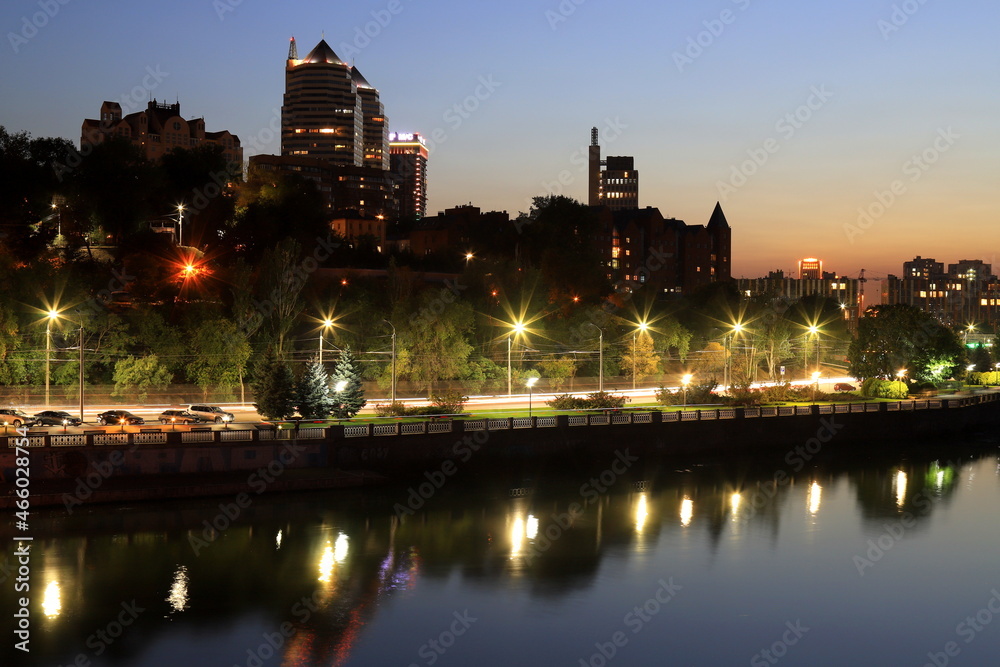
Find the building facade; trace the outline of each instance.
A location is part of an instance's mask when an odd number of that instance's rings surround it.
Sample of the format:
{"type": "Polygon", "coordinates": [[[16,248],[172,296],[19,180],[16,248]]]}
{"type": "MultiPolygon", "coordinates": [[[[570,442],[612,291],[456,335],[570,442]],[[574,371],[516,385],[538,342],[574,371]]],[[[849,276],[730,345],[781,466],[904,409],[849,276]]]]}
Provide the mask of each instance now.
{"type": "Polygon", "coordinates": [[[295,41],[292,37],[285,69],[285,89],[282,108],[281,155],[317,158],[342,166],[366,166],[383,170],[388,169],[388,124],[378,93],[355,68],[341,60],[323,39],[303,58],[299,59],[295,41]]]}
{"type": "Polygon", "coordinates": [[[707,225],[689,225],[680,220],[664,218],[658,209],[652,207],[628,210],[613,210],[605,205],[596,210],[602,230],[595,239],[608,275],[618,291],[632,291],[647,284],[658,292],[670,294],[686,293],[713,282],[731,280],[731,229],[718,202],[707,225]]]}
{"type": "Polygon", "coordinates": [[[590,206],[605,206],[614,211],[635,210],[639,208],[639,175],[634,166],[634,158],[626,156],[610,156],[602,161],[597,127],[591,129],[591,143],[588,154],[588,200],[590,206]]]}
{"type": "Polygon", "coordinates": [[[820,295],[837,301],[849,330],[853,332],[857,332],[857,320],[862,297],[861,282],[856,278],[849,278],[827,274],[820,278],[796,278],[786,277],[782,271],[772,271],[767,277],[750,279],[742,278],[736,281],[740,294],[748,298],[764,298],[796,302],[807,296],[820,295]]]}
{"type": "Polygon", "coordinates": [[[423,137],[418,133],[389,133],[390,171],[396,185],[400,219],[419,220],[426,215],[428,151],[423,137]]]}
{"type": "Polygon", "coordinates": [[[145,110],[123,116],[121,105],[116,102],[106,101],[101,104],[100,119],[84,119],[81,131],[81,147],[98,145],[112,137],[124,138],[140,149],[147,160],[156,161],[176,148],[188,150],[204,145],[215,145],[221,147],[224,158],[233,168],[234,174],[242,169],[243,153],[239,138],[228,131],[206,132],[204,118],[183,119],[178,101],[172,104],[158,102],[154,99],[149,102],[145,110]]]}
{"type": "Polygon", "coordinates": [[[944,264],[918,257],[911,262],[904,263],[903,277],[890,275],[883,283],[882,302],[888,304],[904,304],[914,306],[932,314],[946,324],[964,329],[971,326],[980,330],[988,328],[998,332],[1000,325],[1000,279],[992,273],[992,266],[979,260],[964,260],[948,265],[948,271],[942,271],[944,264]]]}

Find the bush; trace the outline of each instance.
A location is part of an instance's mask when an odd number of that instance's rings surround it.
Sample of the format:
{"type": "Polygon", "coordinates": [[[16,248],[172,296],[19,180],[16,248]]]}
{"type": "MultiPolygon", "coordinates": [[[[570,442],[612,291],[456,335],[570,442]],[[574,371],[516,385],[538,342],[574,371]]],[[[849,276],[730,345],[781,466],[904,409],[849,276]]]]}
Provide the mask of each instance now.
{"type": "Polygon", "coordinates": [[[556,410],[613,409],[622,408],[628,399],[626,397],[605,392],[594,392],[584,397],[578,397],[568,394],[559,395],[545,403],[556,410]]]}
{"type": "Polygon", "coordinates": [[[458,392],[447,392],[441,395],[435,395],[432,400],[432,405],[426,406],[407,406],[403,403],[398,401],[386,404],[376,404],[375,409],[375,415],[381,417],[424,416],[453,415],[461,413],[464,409],[464,404],[469,398],[458,392]]]}
{"type": "Polygon", "coordinates": [[[895,399],[900,400],[908,397],[909,391],[906,383],[899,381],[884,380],[877,378],[868,378],[862,384],[861,391],[861,395],[865,397],[895,399]]]}
{"type": "Polygon", "coordinates": [[[443,394],[434,396],[432,400],[432,407],[439,411],[432,414],[458,414],[464,411],[464,403],[468,401],[468,396],[464,396],[460,391],[448,391],[443,394]]]}
{"type": "MultiPolygon", "coordinates": [[[[714,393],[719,386],[714,378],[703,383],[695,384],[688,386],[686,394],[687,404],[706,404],[720,401],[720,397],[714,393]]],[[[668,389],[662,386],[656,391],[656,398],[663,405],[680,405],[684,403],[684,392],[682,388],[676,392],[672,392],[668,389]]]]}

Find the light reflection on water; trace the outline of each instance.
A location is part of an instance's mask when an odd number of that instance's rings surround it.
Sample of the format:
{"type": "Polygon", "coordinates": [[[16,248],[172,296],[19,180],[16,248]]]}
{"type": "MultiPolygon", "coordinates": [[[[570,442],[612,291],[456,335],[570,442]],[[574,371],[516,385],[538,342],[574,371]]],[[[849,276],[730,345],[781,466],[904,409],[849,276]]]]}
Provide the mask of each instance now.
{"type": "MultiPolygon", "coordinates": [[[[638,493],[624,481],[594,502],[580,496],[575,480],[540,481],[527,496],[512,497],[480,488],[453,489],[412,515],[393,512],[398,493],[390,489],[366,492],[363,508],[353,510],[340,494],[311,494],[259,499],[226,533],[195,555],[189,539],[219,503],[210,501],[95,509],[70,519],[53,512],[47,516],[57,532],[36,542],[37,612],[33,653],[13,664],[67,664],[81,652],[95,665],[239,664],[302,665],[430,664],[535,665],[584,663],[618,631],[626,632],[620,664],[661,664],[665,654],[682,664],[747,664],[760,649],[780,640],[786,623],[802,619],[811,630],[789,654],[788,664],[915,664],[953,638],[954,625],[986,603],[997,572],[989,565],[1000,541],[995,512],[1000,503],[1000,465],[992,455],[960,462],[916,459],[810,470],[778,485],[767,467],[755,474],[730,463],[643,480],[638,493]],[[98,656],[87,638],[115,621],[123,603],[133,600],[146,611],[98,656]],[[683,587],[644,624],[657,630],[634,633],[625,613],[655,598],[662,579],[683,587]],[[170,646],[176,662],[166,662],[150,646],[170,646]],[[860,575],[857,558],[872,563],[860,575]]],[[[970,665],[993,639],[962,647],[970,665]]],[[[3,611],[13,602],[3,590],[3,611]]]]}

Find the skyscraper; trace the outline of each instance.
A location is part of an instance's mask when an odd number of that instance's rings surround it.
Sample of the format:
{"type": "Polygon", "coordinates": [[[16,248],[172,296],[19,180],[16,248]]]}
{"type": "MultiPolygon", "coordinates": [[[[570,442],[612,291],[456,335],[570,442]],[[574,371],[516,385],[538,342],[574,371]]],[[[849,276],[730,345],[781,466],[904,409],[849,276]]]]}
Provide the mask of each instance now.
{"type": "Polygon", "coordinates": [[[281,154],[325,159],[336,165],[365,166],[387,169],[388,127],[378,93],[356,69],[341,60],[323,39],[302,59],[297,58],[297,47],[292,37],[286,63],[285,88],[282,111],[281,154]]]}
{"type": "Polygon", "coordinates": [[[393,183],[389,173],[388,123],[378,92],[356,68],[342,61],[323,39],[303,58],[299,59],[296,43],[292,37],[285,69],[285,90],[282,108],[281,157],[255,156],[250,164],[277,171],[299,172],[317,181],[330,211],[354,211],[355,215],[393,219],[397,214],[393,183]]]}
{"type": "Polygon", "coordinates": [[[421,135],[417,133],[394,133],[389,134],[390,170],[398,189],[399,211],[400,219],[415,220],[422,218],[426,213],[427,190],[426,177],[428,151],[421,135]]]}

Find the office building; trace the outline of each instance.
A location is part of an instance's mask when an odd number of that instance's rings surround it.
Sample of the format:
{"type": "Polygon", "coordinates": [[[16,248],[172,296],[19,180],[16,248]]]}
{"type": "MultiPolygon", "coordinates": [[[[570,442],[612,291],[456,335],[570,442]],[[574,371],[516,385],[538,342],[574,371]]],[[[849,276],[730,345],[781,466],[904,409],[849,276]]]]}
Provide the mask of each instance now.
{"type": "Polygon", "coordinates": [[[389,135],[390,171],[397,188],[398,205],[400,218],[406,220],[419,220],[426,214],[428,151],[423,137],[417,133],[389,133],[389,135]]]}
{"type": "Polygon", "coordinates": [[[598,128],[591,129],[591,145],[588,152],[588,200],[590,206],[606,206],[613,211],[635,210],[639,208],[638,192],[639,188],[639,175],[634,166],[634,157],[610,156],[605,160],[601,161],[601,151],[599,143],[598,128]]]}

